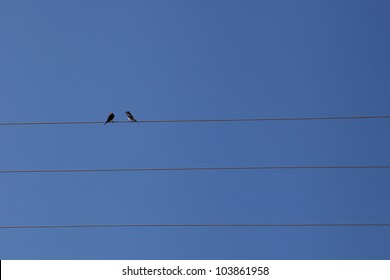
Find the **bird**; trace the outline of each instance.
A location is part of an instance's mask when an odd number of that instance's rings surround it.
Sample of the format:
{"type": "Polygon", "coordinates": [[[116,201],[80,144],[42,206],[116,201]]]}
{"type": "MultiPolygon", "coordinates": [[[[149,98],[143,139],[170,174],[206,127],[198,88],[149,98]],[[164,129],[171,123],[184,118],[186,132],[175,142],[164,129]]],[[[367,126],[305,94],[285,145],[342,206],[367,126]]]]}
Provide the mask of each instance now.
{"type": "Polygon", "coordinates": [[[108,122],[112,122],[115,116],[111,111],[107,119],[107,120],[104,124],[105,126],[108,122]]]}
{"type": "Polygon", "coordinates": [[[137,122],[137,121],[129,111],[126,111],[126,113],[128,121],[130,121],[137,122]]]}

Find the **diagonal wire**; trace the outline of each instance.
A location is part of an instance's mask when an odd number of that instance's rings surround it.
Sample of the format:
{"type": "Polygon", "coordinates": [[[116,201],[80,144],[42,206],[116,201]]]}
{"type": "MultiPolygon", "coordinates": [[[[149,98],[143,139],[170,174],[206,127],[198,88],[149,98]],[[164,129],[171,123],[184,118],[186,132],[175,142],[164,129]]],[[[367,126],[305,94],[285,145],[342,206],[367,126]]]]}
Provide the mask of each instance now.
{"type": "Polygon", "coordinates": [[[292,170],[303,169],[390,169],[390,165],[318,165],[314,166],[308,165],[298,165],[294,166],[246,166],[224,167],[184,167],[162,168],[121,168],[99,169],[52,169],[22,170],[0,170],[0,173],[86,173],[117,172],[152,172],[175,171],[218,171],[241,170],[279,170],[288,169],[292,170]]]}
{"type": "Polygon", "coordinates": [[[199,228],[211,227],[217,228],[226,228],[230,227],[235,228],[250,228],[273,227],[390,227],[390,223],[283,223],[279,224],[275,223],[263,223],[259,224],[90,224],[68,225],[30,225],[0,226],[0,229],[49,229],[72,228],[132,228],[199,228]]]}
{"type": "MultiPolygon", "coordinates": [[[[200,123],[231,122],[251,122],[274,121],[309,121],[332,120],[347,120],[370,119],[389,119],[390,115],[375,115],[373,116],[339,116],[317,117],[292,117],[270,118],[241,118],[219,119],[177,119],[155,120],[139,120],[138,123],[200,123]]],[[[100,125],[106,123],[103,121],[60,121],[56,122],[0,122],[0,126],[15,126],[38,125],[81,125],[98,124],[100,125]]],[[[110,124],[127,124],[133,122],[123,121],[114,121],[110,124]]]]}

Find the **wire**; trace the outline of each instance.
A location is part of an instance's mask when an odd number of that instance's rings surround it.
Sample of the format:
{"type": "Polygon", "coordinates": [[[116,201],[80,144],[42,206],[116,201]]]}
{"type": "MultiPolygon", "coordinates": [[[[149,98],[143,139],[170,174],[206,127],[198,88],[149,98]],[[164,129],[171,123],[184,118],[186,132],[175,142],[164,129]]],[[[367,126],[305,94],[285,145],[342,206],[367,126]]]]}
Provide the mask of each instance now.
{"type": "Polygon", "coordinates": [[[101,169],[62,169],[20,170],[0,170],[0,173],[81,173],[104,172],[140,172],[145,171],[149,172],[162,171],[216,171],[239,170],[263,170],[298,169],[390,169],[390,165],[337,165],[333,166],[331,165],[309,166],[302,165],[300,166],[247,166],[225,167],[194,167],[160,168],[123,168],[101,169]]]}
{"type": "MultiPolygon", "coordinates": [[[[340,116],[318,117],[297,117],[275,118],[243,118],[221,119],[182,119],[160,120],[139,120],[138,123],[191,123],[232,122],[248,122],[271,121],[308,121],[331,120],[346,120],[369,119],[389,119],[390,115],[378,115],[376,116],[340,116]]],[[[104,121],[66,121],[64,122],[0,122],[0,126],[15,126],[38,125],[75,125],[98,124],[104,124],[104,121]]],[[[113,121],[112,124],[128,124],[133,122],[125,121],[113,121]]]]}
{"type": "Polygon", "coordinates": [[[248,228],[263,227],[390,227],[390,223],[321,223],[303,224],[305,223],[277,224],[270,223],[268,224],[91,224],[69,225],[31,225],[9,226],[0,226],[0,229],[46,229],[69,228],[122,228],[127,227],[150,228],[154,227],[167,228],[177,227],[186,228],[197,228],[212,227],[216,228],[227,227],[232,227],[237,228],[244,227],[248,228]]]}

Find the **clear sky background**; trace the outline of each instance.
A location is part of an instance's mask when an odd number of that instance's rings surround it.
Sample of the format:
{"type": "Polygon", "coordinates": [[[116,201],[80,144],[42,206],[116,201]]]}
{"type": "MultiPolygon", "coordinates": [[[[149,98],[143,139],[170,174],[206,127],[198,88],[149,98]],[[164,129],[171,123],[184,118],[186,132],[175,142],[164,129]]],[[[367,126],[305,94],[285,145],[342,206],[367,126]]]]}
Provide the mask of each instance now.
{"type": "MultiPolygon", "coordinates": [[[[328,0],[324,1],[256,0],[237,1],[218,0],[116,1],[4,0],[0,2],[0,122],[51,121],[105,121],[109,112],[114,112],[117,120],[126,120],[124,112],[129,109],[138,120],[377,115],[389,115],[390,91],[390,1],[328,0]]],[[[0,225],[155,224],[292,223],[390,223],[390,170],[273,170],[268,171],[239,171],[47,174],[0,174],[0,225]]],[[[199,167],[265,165],[390,165],[390,121],[377,119],[297,122],[205,123],[144,123],[53,126],[0,126],[0,169],[73,169],[155,167],[199,167]]],[[[331,228],[272,228],[108,228],[52,229],[0,229],[0,259],[390,259],[390,228],[381,227],[331,228]]]]}

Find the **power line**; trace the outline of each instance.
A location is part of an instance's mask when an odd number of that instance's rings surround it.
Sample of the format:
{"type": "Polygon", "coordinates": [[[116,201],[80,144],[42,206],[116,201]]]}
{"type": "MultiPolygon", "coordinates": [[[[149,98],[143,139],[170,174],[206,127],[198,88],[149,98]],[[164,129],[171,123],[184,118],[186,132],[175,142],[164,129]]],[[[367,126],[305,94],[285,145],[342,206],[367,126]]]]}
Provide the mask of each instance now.
{"type": "Polygon", "coordinates": [[[235,228],[249,228],[272,227],[390,227],[390,223],[307,223],[283,223],[279,224],[275,223],[263,223],[259,224],[91,224],[69,225],[34,225],[4,226],[0,226],[0,229],[48,229],[71,228],[123,228],[127,227],[140,228],[204,228],[208,227],[219,228],[226,228],[230,227],[235,228]]]}
{"type": "Polygon", "coordinates": [[[100,169],[52,169],[22,170],[0,170],[0,173],[83,173],[118,172],[147,172],[180,171],[218,171],[241,170],[279,170],[288,169],[292,170],[301,169],[390,169],[390,165],[320,165],[314,166],[306,165],[286,166],[246,166],[224,167],[184,167],[162,168],[122,168],[100,169]]]}
{"type": "MultiPolygon", "coordinates": [[[[377,115],[375,116],[339,116],[317,117],[298,117],[264,118],[241,118],[219,119],[178,119],[156,120],[139,120],[138,123],[204,123],[227,122],[250,122],[273,121],[309,121],[332,120],[346,120],[369,119],[389,119],[390,115],[377,115]]],[[[77,125],[100,124],[104,124],[104,121],[65,121],[61,122],[59,121],[57,122],[0,122],[0,126],[16,126],[39,125],[77,125]]],[[[114,121],[110,124],[128,124],[133,122],[123,121],[114,121]]]]}

